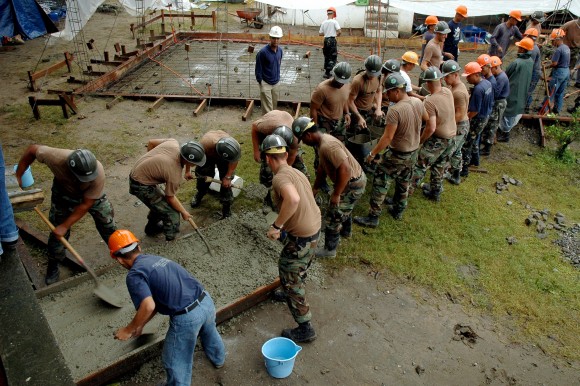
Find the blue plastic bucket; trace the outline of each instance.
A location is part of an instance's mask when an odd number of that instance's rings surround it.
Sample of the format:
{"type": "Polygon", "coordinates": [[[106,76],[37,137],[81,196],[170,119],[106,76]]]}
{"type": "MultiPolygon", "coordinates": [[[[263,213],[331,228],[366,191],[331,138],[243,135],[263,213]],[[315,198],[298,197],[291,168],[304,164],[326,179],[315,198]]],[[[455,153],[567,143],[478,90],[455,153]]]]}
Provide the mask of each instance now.
{"type": "MultiPolygon", "coordinates": [[[[21,178],[22,184],[21,188],[26,188],[31,186],[34,184],[34,180],[32,174],[30,166],[28,166],[28,167],[23,174],[21,178]]],[[[18,165],[14,165],[14,172],[16,172],[18,165]]]]}
{"type": "Polygon", "coordinates": [[[303,349],[291,340],[283,337],[277,337],[269,340],[262,345],[262,354],[265,360],[265,365],[270,376],[277,378],[287,378],[292,372],[296,356],[303,349]]]}

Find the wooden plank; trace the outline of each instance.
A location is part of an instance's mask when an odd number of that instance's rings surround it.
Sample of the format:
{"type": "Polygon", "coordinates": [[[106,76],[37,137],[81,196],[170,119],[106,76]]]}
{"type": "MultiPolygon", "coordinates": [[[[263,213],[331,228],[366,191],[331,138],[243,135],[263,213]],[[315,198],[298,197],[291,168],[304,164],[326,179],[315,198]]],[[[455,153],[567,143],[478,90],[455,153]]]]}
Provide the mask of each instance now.
{"type": "Polygon", "coordinates": [[[541,147],[545,147],[546,142],[544,126],[542,118],[538,118],[539,127],[540,131],[540,145],[541,147]]]}
{"type": "Polygon", "coordinates": [[[32,210],[36,206],[40,204],[44,201],[44,194],[42,191],[38,191],[31,194],[27,192],[22,192],[23,194],[11,195],[10,199],[13,209],[15,213],[32,210]]]}
{"type": "MultiPolygon", "coordinates": [[[[138,368],[144,363],[160,355],[164,342],[164,337],[160,337],[152,343],[122,357],[116,362],[105,368],[99,370],[77,381],[77,386],[97,386],[102,385],[119,378],[121,376],[138,368]]],[[[251,293],[239,299],[233,303],[218,310],[216,317],[216,324],[220,324],[245,311],[268,298],[270,293],[280,286],[280,280],[278,277],[273,283],[260,287],[251,293]]]]}
{"type": "Polygon", "coordinates": [[[41,118],[39,109],[38,108],[37,100],[36,97],[32,96],[29,96],[28,100],[33,112],[34,118],[38,120],[41,118]]]}
{"type": "Polygon", "coordinates": [[[248,117],[252,114],[254,106],[254,100],[247,100],[246,103],[246,108],[245,112],[242,117],[243,122],[244,121],[247,121],[248,117]]]}
{"type": "Polygon", "coordinates": [[[91,59],[90,62],[96,64],[106,65],[111,66],[115,66],[115,67],[120,65],[124,62],[119,60],[114,61],[106,60],[95,59],[91,59]]]}
{"type": "Polygon", "coordinates": [[[64,117],[68,119],[69,117],[68,111],[67,104],[64,99],[62,95],[59,95],[59,100],[63,114],[64,117]]]}
{"type": "Polygon", "coordinates": [[[107,109],[111,109],[113,106],[117,104],[123,100],[123,97],[120,96],[116,96],[113,100],[107,103],[106,106],[107,109]]]}
{"type": "Polygon", "coordinates": [[[44,280],[44,274],[40,273],[40,268],[37,263],[32,257],[22,239],[20,238],[17,244],[17,250],[21,261],[34,288],[34,289],[38,289],[46,287],[44,280]]]}
{"type": "Polygon", "coordinates": [[[521,118],[521,119],[526,120],[530,120],[528,119],[535,120],[540,118],[544,121],[557,122],[555,121],[564,122],[572,122],[573,118],[569,116],[563,116],[555,115],[557,116],[552,116],[533,114],[523,114],[521,118]]]}
{"type": "Polygon", "coordinates": [[[151,112],[159,108],[165,101],[166,100],[162,97],[160,98],[159,98],[146,110],[149,112],[151,112]]]}
{"type": "Polygon", "coordinates": [[[207,104],[207,99],[203,99],[197,108],[194,110],[193,114],[196,118],[207,104]]]}
{"type": "Polygon", "coordinates": [[[75,114],[79,113],[78,112],[78,109],[75,103],[74,102],[72,94],[71,96],[70,96],[64,93],[60,94],[60,96],[66,104],[73,112],[75,114]]]}
{"type": "Polygon", "coordinates": [[[297,119],[299,116],[302,103],[301,102],[297,102],[295,108],[294,119],[297,119]]]}

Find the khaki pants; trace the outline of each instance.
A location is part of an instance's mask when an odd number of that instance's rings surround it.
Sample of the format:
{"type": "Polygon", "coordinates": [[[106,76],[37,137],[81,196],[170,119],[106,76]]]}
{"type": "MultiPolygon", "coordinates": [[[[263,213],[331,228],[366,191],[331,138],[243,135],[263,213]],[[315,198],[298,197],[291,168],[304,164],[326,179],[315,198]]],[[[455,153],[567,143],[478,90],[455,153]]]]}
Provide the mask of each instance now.
{"type": "Polygon", "coordinates": [[[260,85],[260,94],[261,106],[262,114],[265,114],[277,108],[279,93],[279,88],[280,82],[275,85],[271,85],[263,81],[262,81],[260,85]]]}

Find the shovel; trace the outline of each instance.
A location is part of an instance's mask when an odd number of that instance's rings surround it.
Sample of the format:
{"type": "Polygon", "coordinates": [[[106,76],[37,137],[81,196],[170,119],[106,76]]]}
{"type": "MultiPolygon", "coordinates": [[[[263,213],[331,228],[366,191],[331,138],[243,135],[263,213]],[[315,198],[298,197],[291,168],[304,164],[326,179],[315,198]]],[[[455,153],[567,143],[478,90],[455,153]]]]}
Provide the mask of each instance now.
{"type": "Polygon", "coordinates": [[[210,245],[204,236],[199,228],[193,220],[192,217],[189,217],[188,221],[190,224],[195,230],[199,235],[205,244],[208,250],[209,254],[213,257],[215,257],[213,251],[210,246],[210,245]]]}
{"type": "MultiPolygon", "coordinates": [[[[58,237],[59,241],[67,248],[72,255],[76,258],[80,265],[84,267],[94,281],[95,285],[94,294],[107,303],[115,307],[121,308],[122,306],[121,302],[116,293],[112,290],[99,282],[95,273],[89,266],[87,266],[83,259],[64,237],[58,237]]],[[[38,207],[33,208],[53,232],[55,227],[46,216],[42,213],[38,207]]]]}

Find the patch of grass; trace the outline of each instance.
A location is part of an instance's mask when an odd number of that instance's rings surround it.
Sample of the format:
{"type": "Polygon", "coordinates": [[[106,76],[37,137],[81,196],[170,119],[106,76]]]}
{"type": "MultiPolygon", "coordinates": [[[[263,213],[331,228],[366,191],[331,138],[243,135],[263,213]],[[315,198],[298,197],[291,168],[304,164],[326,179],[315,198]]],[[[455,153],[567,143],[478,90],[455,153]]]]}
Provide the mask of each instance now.
{"type": "MultiPolygon", "coordinates": [[[[546,240],[537,238],[535,229],[525,227],[524,220],[532,212],[525,205],[541,210],[548,207],[552,213],[561,212],[571,221],[580,219],[580,208],[576,202],[580,192],[580,164],[563,164],[545,156],[530,157],[510,148],[510,159],[502,162],[484,162],[483,167],[488,170],[488,174],[473,173],[458,187],[446,184],[441,203],[437,204],[426,200],[418,190],[411,199],[402,221],[393,221],[385,210],[378,228],[374,230],[356,228],[352,239],[342,244],[340,255],[360,257],[379,268],[387,268],[399,276],[460,301],[466,306],[489,311],[501,318],[507,317],[519,326],[522,334],[553,354],[575,359],[580,358],[580,298],[580,272],[561,259],[559,249],[551,241],[558,236],[554,232],[546,240]],[[501,180],[503,173],[524,182],[522,186],[511,186],[507,192],[496,194],[495,183],[501,180]],[[505,239],[512,236],[518,241],[510,246],[505,239]]],[[[361,214],[367,214],[369,185],[365,196],[355,211],[361,214]]],[[[513,340],[521,340],[523,336],[515,334],[513,340]]]]}

